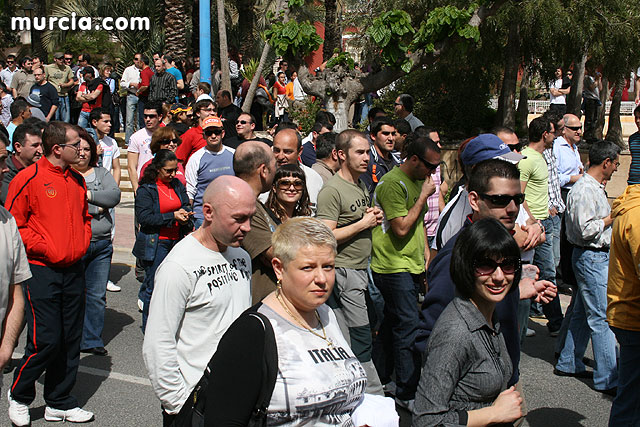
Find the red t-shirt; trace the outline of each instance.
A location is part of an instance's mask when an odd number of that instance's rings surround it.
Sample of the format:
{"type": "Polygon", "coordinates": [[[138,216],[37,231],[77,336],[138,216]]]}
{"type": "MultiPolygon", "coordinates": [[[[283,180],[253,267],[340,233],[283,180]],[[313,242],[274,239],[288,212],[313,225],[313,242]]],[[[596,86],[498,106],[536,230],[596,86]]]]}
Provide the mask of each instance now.
{"type": "Polygon", "coordinates": [[[206,145],[206,141],[203,136],[203,130],[199,125],[188,130],[181,136],[182,142],[177,148],[175,153],[178,159],[182,161],[183,165],[186,165],[190,157],[197,151],[206,145]]]}
{"type": "MultiPolygon", "coordinates": [[[[159,197],[160,213],[165,213],[174,212],[180,209],[182,204],[177,194],[171,185],[160,180],[156,181],[159,197]]],[[[159,239],[168,240],[179,240],[179,228],[177,220],[173,222],[172,227],[162,227],[159,231],[159,239]]]]}
{"type": "MultiPolygon", "coordinates": [[[[101,83],[97,88],[100,93],[99,95],[93,103],[86,102],[82,104],[82,108],[81,111],[86,112],[90,112],[97,108],[101,108],[102,104],[102,91],[104,86],[101,83]]],[[[83,82],[79,88],[78,92],[85,94],[89,93],[86,82],[83,82]]]]}
{"type": "Polygon", "coordinates": [[[151,67],[147,67],[140,72],[141,80],[140,86],[145,86],[148,88],[143,92],[141,94],[142,97],[147,97],[149,93],[148,90],[149,85],[150,87],[150,82],[153,75],[153,71],[151,67]]]}
{"type": "Polygon", "coordinates": [[[277,93],[278,95],[282,95],[286,94],[286,90],[285,86],[283,86],[278,82],[276,81],[273,86],[277,88],[277,93]]]}

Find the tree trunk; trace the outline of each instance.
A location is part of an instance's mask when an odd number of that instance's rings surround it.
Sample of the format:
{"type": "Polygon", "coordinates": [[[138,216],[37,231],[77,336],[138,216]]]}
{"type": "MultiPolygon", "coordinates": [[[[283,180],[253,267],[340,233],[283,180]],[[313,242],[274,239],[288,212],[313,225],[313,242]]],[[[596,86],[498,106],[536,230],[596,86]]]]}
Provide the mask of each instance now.
{"type": "MultiPolygon", "coordinates": [[[[268,42],[265,42],[257,69],[253,77],[245,99],[243,102],[242,109],[244,113],[249,113],[252,105],[257,87],[268,57],[270,49],[268,42]]],[[[276,11],[276,15],[279,14],[284,8],[283,21],[285,24],[288,20],[289,8],[285,6],[285,0],[279,0],[276,11]]]]}
{"type": "Polygon", "coordinates": [[[567,112],[575,115],[581,117],[582,114],[581,109],[582,99],[583,83],[585,70],[585,66],[587,59],[587,49],[585,47],[578,63],[575,64],[573,71],[573,75],[570,93],[566,96],[567,112]]]}
{"type": "Polygon", "coordinates": [[[187,14],[187,5],[185,0],[165,0],[165,15],[164,19],[165,31],[165,52],[169,54],[175,59],[186,59],[187,55],[187,43],[186,36],[187,22],[192,15],[187,14]]]}
{"type": "Polygon", "coordinates": [[[255,42],[256,38],[254,33],[254,29],[256,20],[255,11],[255,0],[240,0],[235,4],[238,11],[238,28],[241,32],[240,39],[240,43],[239,52],[248,57],[253,57],[257,47],[255,42]]]}
{"type": "Polygon", "coordinates": [[[191,52],[194,52],[194,56],[199,56],[199,7],[198,0],[189,0],[191,3],[191,17],[193,25],[193,30],[191,36],[191,52]]]}
{"type": "Polygon", "coordinates": [[[341,50],[341,34],[340,27],[337,20],[337,4],[336,0],[325,0],[325,21],[324,25],[325,31],[323,49],[323,60],[326,61],[331,58],[336,48],[341,50]]]}
{"type": "Polygon", "coordinates": [[[505,53],[506,57],[504,62],[505,68],[503,80],[498,103],[498,110],[496,120],[496,125],[504,126],[515,129],[515,97],[518,73],[521,60],[520,51],[519,22],[514,18],[509,25],[509,34],[505,53]]]}
{"type": "MultiPolygon", "coordinates": [[[[231,88],[229,64],[228,50],[226,28],[224,0],[216,0],[218,25],[220,57],[220,67],[222,74],[221,85],[220,89],[231,92],[231,88]]],[[[235,94],[231,94],[232,101],[235,94]]]]}
{"type": "Polygon", "coordinates": [[[608,79],[603,76],[602,81],[603,88],[600,92],[600,100],[602,104],[600,108],[598,113],[598,117],[596,122],[595,137],[599,140],[603,139],[605,122],[606,110],[606,103],[608,100],[610,90],[609,89],[608,79]]]}
{"type": "Polygon", "coordinates": [[[616,89],[613,97],[609,115],[608,129],[607,132],[606,139],[615,143],[621,147],[625,148],[625,144],[622,137],[622,127],[620,117],[620,113],[622,94],[625,84],[624,76],[616,81],[616,89]]]}
{"type": "Polygon", "coordinates": [[[527,67],[523,67],[523,71],[521,79],[521,83],[519,95],[519,102],[516,115],[516,124],[518,128],[522,135],[526,135],[528,127],[528,97],[529,77],[529,73],[527,67]]]}
{"type": "MultiPolygon", "coordinates": [[[[44,47],[42,36],[43,32],[35,30],[32,28],[30,33],[31,37],[31,44],[32,56],[38,56],[45,59],[45,63],[47,60],[47,53],[44,47]]],[[[34,4],[34,10],[33,8],[34,17],[43,17],[47,16],[47,6],[45,1],[36,1],[32,4],[34,4]]]]}

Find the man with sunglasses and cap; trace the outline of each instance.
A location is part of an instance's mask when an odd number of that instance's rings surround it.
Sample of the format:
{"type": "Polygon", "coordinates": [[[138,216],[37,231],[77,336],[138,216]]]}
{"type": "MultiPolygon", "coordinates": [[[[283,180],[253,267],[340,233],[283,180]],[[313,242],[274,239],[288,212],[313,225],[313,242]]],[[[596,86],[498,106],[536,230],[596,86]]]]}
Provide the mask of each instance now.
{"type": "Polygon", "coordinates": [[[182,142],[176,151],[176,157],[186,166],[191,156],[206,145],[206,141],[203,135],[203,128],[202,130],[203,121],[208,117],[215,114],[215,107],[213,101],[209,99],[203,99],[193,104],[193,113],[197,119],[197,121],[194,126],[181,135],[182,142]]]}
{"type": "Polygon", "coordinates": [[[196,230],[203,223],[203,195],[208,185],[216,178],[223,175],[234,175],[233,164],[233,154],[235,150],[229,148],[223,145],[222,141],[224,137],[224,126],[222,120],[216,116],[210,116],[202,121],[203,136],[206,141],[206,145],[191,156],[185,170],[185,175],[187,182],[187,193],[192,204],[195,218],[194,223],[196,230]]]}
{"type": "MultiPolygon", "coordinates": [[[[520,173],[514,163],[498,158],[490,158],[474,163],[474,167],[469,174],[467,187],[468,201],[471,210],[465,221],[463,228],[474,222],[484,218],[493,218],[499,220],[510,232],[514,233],[521,205],[525,200],[525,195],[521,192],[520,173]]],[[[422,305],[415,347],[419,352],[424,353],[429,337],[438,318],[446,306],[453,300],[455,289],[450,273],[450,266],[452,251],[460,231],[444,245],[430,264],[427,272],[428,292],[422,305]]],[[[514,366],[513,375],[507,386],[518,384],[519,376],[518,368],[520,356],[520,330],[517,319],[519,300],[532,298],[547,303],[556,296],[555,286],[550,282],[522,278],[519,289],[511,293],[496,306],[496,315],[500,323],[510,357],[514,366]]],[[[467,158],[470,163],[474,160],[467,158]]]]}
{"type": "MultiPolygon", "coordinates": [[[[425,266],[425,234],[422,226],[428,197],[435,192],[435,185],[431,179],[431,175],[440,163],[440,149],[430,138],[414,138],[405,145],[406,161],[383,176],[375,189],[372,204],[384,212],[382,224],[373,228],[371,267],[374,282],[384,300],[384,319],[374,343],[373,359],[382,384],[388,384],[395,369],[396,403],[407,409],[412,409],[420,373],[420,355],[413,348],[418,322],[418,309],[416,303],[419,289],[424,278],[425,266]]],[[[389,142],[393,148],[393,137],[389,142]]]]}

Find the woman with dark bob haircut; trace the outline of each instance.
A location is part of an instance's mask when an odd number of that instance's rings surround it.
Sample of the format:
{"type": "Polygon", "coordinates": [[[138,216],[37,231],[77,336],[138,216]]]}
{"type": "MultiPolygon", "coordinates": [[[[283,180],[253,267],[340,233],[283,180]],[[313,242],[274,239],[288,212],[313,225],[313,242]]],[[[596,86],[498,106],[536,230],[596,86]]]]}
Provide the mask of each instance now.
{"type": "Polygon", "coordinates": [[[416,396],[413,421],[414,426],[466,425],[481,426],[512,423],[522,416],[522,399],[514,387],[507,389],[507,383],[512,374],[513,368],[499,324],[494,316],[495,305],[518,286],[521,274],[520,250],[512,236],[500,222],[490,217],[478,221],[465,228],[458,237],[452,253],[450,272],[456,288],[456,296],[442,313],[435,325],[427,345],[426,358],[416,396]]]}

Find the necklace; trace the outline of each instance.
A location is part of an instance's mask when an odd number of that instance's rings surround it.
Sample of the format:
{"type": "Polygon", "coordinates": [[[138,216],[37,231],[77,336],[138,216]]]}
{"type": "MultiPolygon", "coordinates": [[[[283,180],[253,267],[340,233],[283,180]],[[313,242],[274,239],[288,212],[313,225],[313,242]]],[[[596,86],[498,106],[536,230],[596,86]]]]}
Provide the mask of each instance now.
{"type": "Polygon", "coordinates": [[[157,185],[158,190],[162,192],[165,196],[169,198],[169,200],[173,200],[173,194],[172,196],[171,191],[167,192],[166,192],[160,188],[160,185],[157,185]]]}
{"type": "Polygon", "coordinates": [[[329,347],[333,347],[334,343],[331,339],[327,337],[325,329],[321,321],[317,310],[314,311],[319,324],[322,329],[322,335],[321,335],[310,328],[289,310],[285,303],[281,294],[280,287],[276,288],[276,298],[283,308],[292,319],[297,323],[309,332],[318,337],[322,339],[327,343],[329,347]]]}

